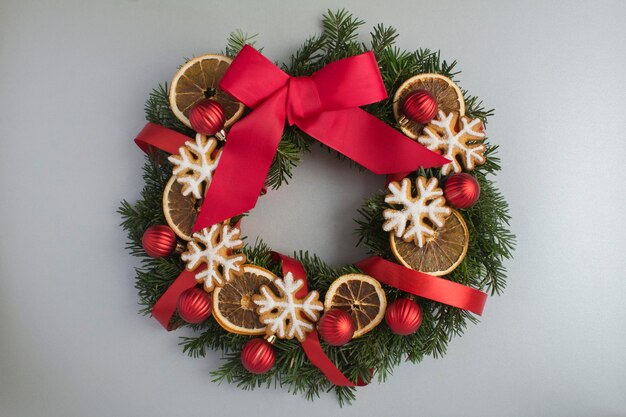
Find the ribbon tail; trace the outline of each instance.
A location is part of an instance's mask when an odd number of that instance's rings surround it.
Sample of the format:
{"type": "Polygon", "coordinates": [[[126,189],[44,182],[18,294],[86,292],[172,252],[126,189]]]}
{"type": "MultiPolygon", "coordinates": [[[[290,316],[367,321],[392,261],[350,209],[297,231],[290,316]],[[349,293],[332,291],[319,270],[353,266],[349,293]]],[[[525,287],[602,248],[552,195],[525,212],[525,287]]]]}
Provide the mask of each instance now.
{"type": "Polygon", "coordinates": [[[335,365],[327,356],[322,349],[317,331],[313,331],[308,334],[305,340],[302,341],[301,344],[305,353],[312,364],[322,371],[329,381],[333,384],[339,386],[354,387],[358,385],[348,379],[335,365]]]}
{"type": "Polygon", "coordinates": [[[389,174],[398,172],[415,171],[421,167],[426,168],[436,167],[449,163],[449,160],[417,143],[370,114],[359,108],[351,108],[337,111],[327,111],[305,119],[298,120],[296,124],[301,129],[321,142],[339,152],[377,174],[389,174]]]}
{"type": "Polygon", "coordinates": [[[180,147],[184,146],[186,141],[191,139],[187,136],[154,123],[147,123],[134,140],[137,146],[147,154],[149,154],[153,152],[155,148],[159,149],[171,154],[178,153],[180,147]]]}
{"type": "Polygon", "coordinates": [[[396,263],[388,261],[380,257],[374,256],[358,262],[354,265],[381,282],[406,292],[441,303],[466,310],[478,315],[482,314],[487,298],[487,294],[473,288],[451,281],[410,269],[396,263]]]}
{"type": "Polygon", "coordinates": [[[173,327],[170,321],[177,307],[177,303],[180,296],[184,291],[195,286],[196,284],[195,276],[198,271],[192,271],[184,270],[153,306],[152,315],[161,325],[169,331],[173,330],[173,327]]]}
{"type": "MultiPolygon", "coordinates": [[[[330,382],[338,386],[347,386],[351,387],[358,386],[363,386],[367,384],[362,381],[356,384],[349,380],[336,366],[325,353],[322,349],[317,330],[308,333],[306,338],[301,343],[304,351],[311,363],[315,366],[328,378],[330,382]]],[[[303,280],[304,284],[296,294],[296,297],[303,298],[308,293],[308,289],[306,273],[302,264],[295,259],[277,252],[271,252],[272,258],[282,263],[282,269],[283,275],[291,272],[295,278],[303,280]]]]}
{"type": "Polygon", "coordinates": [[[265,180],[282,135],[286,113],[285,107],[286,91],[284,87],[254,110],[247,116],[233,125],[226,138],[226,144],[206,195],[193,230],[197,231],[228,219],[254,208],[264,186],[265,180]]]}

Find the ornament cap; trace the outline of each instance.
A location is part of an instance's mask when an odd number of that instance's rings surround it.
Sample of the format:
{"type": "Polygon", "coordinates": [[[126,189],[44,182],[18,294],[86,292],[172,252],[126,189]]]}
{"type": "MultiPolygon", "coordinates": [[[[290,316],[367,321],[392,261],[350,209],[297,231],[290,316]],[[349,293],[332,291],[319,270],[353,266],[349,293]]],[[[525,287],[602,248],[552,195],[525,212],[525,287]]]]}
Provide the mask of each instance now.
{"type": "Polygon", "coordinates": [[[220,141],[225,141],[226,139],[226,131],[223,129],[219,130],[221,131],[216,132],[213,136],[220,141]]]}
{"type": "Polygon", "coordinates": [[[186,245],[183,244],[179,242],[177,242],[174,252],[174,253],[179,254],[180,254],[186,251],[186,245]]]}

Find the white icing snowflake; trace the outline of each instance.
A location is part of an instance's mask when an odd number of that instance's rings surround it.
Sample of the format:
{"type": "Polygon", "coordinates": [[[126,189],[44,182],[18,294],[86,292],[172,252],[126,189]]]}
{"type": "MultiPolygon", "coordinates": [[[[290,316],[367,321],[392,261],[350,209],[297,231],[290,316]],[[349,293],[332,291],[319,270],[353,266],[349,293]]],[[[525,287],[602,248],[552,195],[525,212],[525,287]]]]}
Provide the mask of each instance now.
{"type": "Polygon", "coordinates": [[[231,252],[242,247],[244,242],[239,238],[240,231],[225,224],[217,224],[207,228],[203,229],[193,234],[193,240],[188,243],[187,252],[181,253],[181,259],[187,263],[187,269],[192,272],[201,265],[206,263],[206,268],[196,274],[196,281],[204,283],[204,287],[207,292],[211,291],[215,286],[222,286],[234,277],[242,274],[243,270],[241,266],[246,260],[245,254],[231,254],[231,252]]]}
{"type": "Polygon", "coordinates": [[[203,198],[204,190],[208,187],[212,179],[212,175],[216,168],[221,154],[221,150],[215,151],[218,144],[217,140],[198,133],[195,138],[195,142],[187,141],[184,146],[179,149],[179,155],[172,155],[167,159],[174,165],[173,174],[177,177],[177,181],[182,185],[182,192],[185,197],[191,193],[197,199],[203,198]]]}
{"type": "Polygon", "coordinates": [[[382,214],[386,220],[383,225],[383,230],[389,232],[393,230],[396,236],[408,242],[412,240],[420,247],[424,245],[427,237],[434,234],[433,225],[440,227],[444,224],[446,217],[451,214],[451,209],[445,206],[445,200],[442,189],[438,187],[438,182],[436,178],[427,179],[420,176],[417,180],[417,197],[412,197],[411,182],[407,177],[402,180],[401,185],[396,182],[392,182],[387,186],[391,193],[385,197],[385,202],[404,206],[401,210],[385,209],[382,214]]]}
{"type": "Polygon", "coordinates": [[[469,171],[474,170],[475,164],[482,165],[486,160],[484,154],[486,147],[482,142],[486,137],[483,131],[483,125],[480,119],[469,119],[461,116],[461,129],[457,131],[459,114],[454,112],[447,115],[439,110],[438,118],[434,119],[425,127],[422,135],[418,137],[418,142],[433,151],[438,151],[451,162],[441,167],[441,173],[446,176],[452,171],[459,174],[463,168],[460,163],[459,158],[463,163],[464,167],[469,171]]]}
{"type": "Polygon", "coordinates": [[[268,286],[263,285],[260,290],[260,294],[253,296],[261,322],[267,325],[267,334],[276,334],[277,337],[291,339],[295,336],[300,341],[304,340],[307,333],[314,329],[313,325],[319,318],[320,313],[323,309],[323,304],[318,300],[319,294],[315,291],[309,292],[304,299],[298,299],[295,295],[304,284],[303,280],[294,278],[291,272],[288,272],[283,279],[276,279],[273,283],[281,295],[276,296],[268,286]]]}

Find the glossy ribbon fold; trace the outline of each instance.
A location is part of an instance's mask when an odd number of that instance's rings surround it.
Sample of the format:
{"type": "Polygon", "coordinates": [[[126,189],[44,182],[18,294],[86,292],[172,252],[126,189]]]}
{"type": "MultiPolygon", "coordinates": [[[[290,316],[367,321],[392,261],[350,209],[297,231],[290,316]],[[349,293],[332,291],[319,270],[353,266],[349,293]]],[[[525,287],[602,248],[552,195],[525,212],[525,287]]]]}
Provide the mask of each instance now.
{"type": "Polygon", "coordinates": [[[177,304],[181,294],[186,290],[193,287],[197,284],[195,277],[200,270],[193,271],[189,271],[185,269],[176,279],[157,301],[154,305],[152,311],[152,315],[166,330],[170,331],[174,329],[175,327],[171,320],[177,308],[177,304]]]}
{"type": "Polygon", "coordinates": [[[383,283],[417,296],[472,312],[478,315],[482,314],[487,298],[487,294],[473,288],[451,281],[407,268],[399,264],[388,261],[378,256],[374,256],[355,263],[355,266],[383,283]]]}
{"type": "Polygon", "coordinates": [[[153,123],[147,123],[135,138],[135,142],[138,147],[147,154],[151,154],[155,148],[159,149],[171,154],[177,154],[180,147],[184,146],[186,141],[191,140],[189,137],[160,125],[153,123]]]}
{"type": "Polygon", "coordinates": [[[285,124],[295,125],[307,134],[377,174],[388,174],[444,165],[449,160],[427,149],[358,107],[386,99],[387,95],[374,55],[370,52],[332,62],[309,77],[291,77],[250,46],[246,45],[233,61],[219,83],[219,87],[252,109],[251,113],[233,125],[228,134],[224,149],[193,230],[199,230],[247,211],[254,207],[261,191],[282,135],[285,124]]]}
{"type": "MultiPolygon", "coordinates": [[[[152,311],[152,315],[168,332],[176,328],[175,324],[170,321],[176,311],[179,298],[184,291],[195,286],[198,283],[195,278],[197,274],[206,268],[206,264],[203,264],[194,271],[190,271],[185,268],[156,302],[153,307],[152,311]]],[[[235,228],[240,228],[241,220],[235,224],[235,228]]],[[[158,128],[169,130],[158,125],[153,125],[158,128]]],[[[150,140],[145,146],[153,146],[150,140]]],[[[156,137],[152,133],[149,137],[156,137]]],[[[185,138],[189,139],[183,135],[179,135],[185,138]]],[[[164,135],[169,135],[166,131],[164,135]]],[[[179,133],[174,132],[177,136],[179,133]]],[[[177,139],[182,140],[182,138],[177,139]]]]}

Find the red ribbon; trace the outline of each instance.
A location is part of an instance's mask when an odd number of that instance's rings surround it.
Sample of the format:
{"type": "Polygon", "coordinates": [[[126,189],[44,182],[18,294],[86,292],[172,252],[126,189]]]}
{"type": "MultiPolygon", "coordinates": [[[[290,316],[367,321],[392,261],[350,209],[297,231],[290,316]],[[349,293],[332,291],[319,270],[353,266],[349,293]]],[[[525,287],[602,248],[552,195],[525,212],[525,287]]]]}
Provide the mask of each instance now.
{"type": "Polygon", "coordinates": [[[488,294],[464,285],[407,268],[399,264],[388,261],[380,257],[374,256],[356,263],[355,266],[383,283],[412,294],[438,302],[470,311],[478,315],[482,314],[488,294]]]}
{"type": "Polygon", "coordinates": [[[177,303],[180,296],[184,291],[195,286],[197,283],[195,277],[196,275],[201,269],[193,271],[184,270],[157,301],[153,307],[152,312],[153,317],[167,330],[170,331],[174,329],[173,325],[170,321],[177,307],[177,303]]]}
{"type": "MultiPolygon", "coordinates": [[[[328,357],[324,352],[321,346],[317,330],[313,330],[312,332],[308,333],[306,338],[301,343],[304,351],[311,363],[321,370],[331,383],[338,386],[345,386],[351,387],[367,385],[362,380],[355,384],[347,378],[328,357]]],[[[296,294],[297,298],[305,298],[308,292],[306,273],[301,263],[294,259],[276,252],[272,252],[273,257],[282,261],[283,276],[290,272],[294,275],[294,278],[303,280],[304,284],[296,294]]]]}
{"type": "Polygon", "coordinates": [[[137,146],[147,154],[151,154],[155,147],[171,154],[175,154],[179,152],[179,148],[185,145],[186,141],[190,140],[190,138],[182,134],[157,124],[149,123],[144,126],[135,139],[137,146]]]}
{"type": "MultiPolygon", "coordinates": [[[[175,327],[170,321],[177,308],[178,299],[184,291],[195,286],[197,282],[195,278],[196,274],[206,268],[206,264],[203,264],[194,271],[184,269],[157,301],[154,305],[152,311],[152,316],[168,331],[172,331],[175,327]]],[[[239,229],[241,220],[234,225],[239,229]]],[[[161,127],[158,124],[153,126],[161,127]]]]}
{"type": "Polygon", "coordinates": [[[222,89],[252,109],[250,114],[235,124],[229,132],[224,149],[194,228],[199,230],[252,209],[256,203],[281,138],[285,121],[377,174],[384,174],[440,166],[450,161],[425,148],[358,107],[385,99],[387,95],[374,55],[370,52],[333,62],[309,77],[291,77],[250,46],[246,45],[231,64],[218,85],[222,89]]]}

